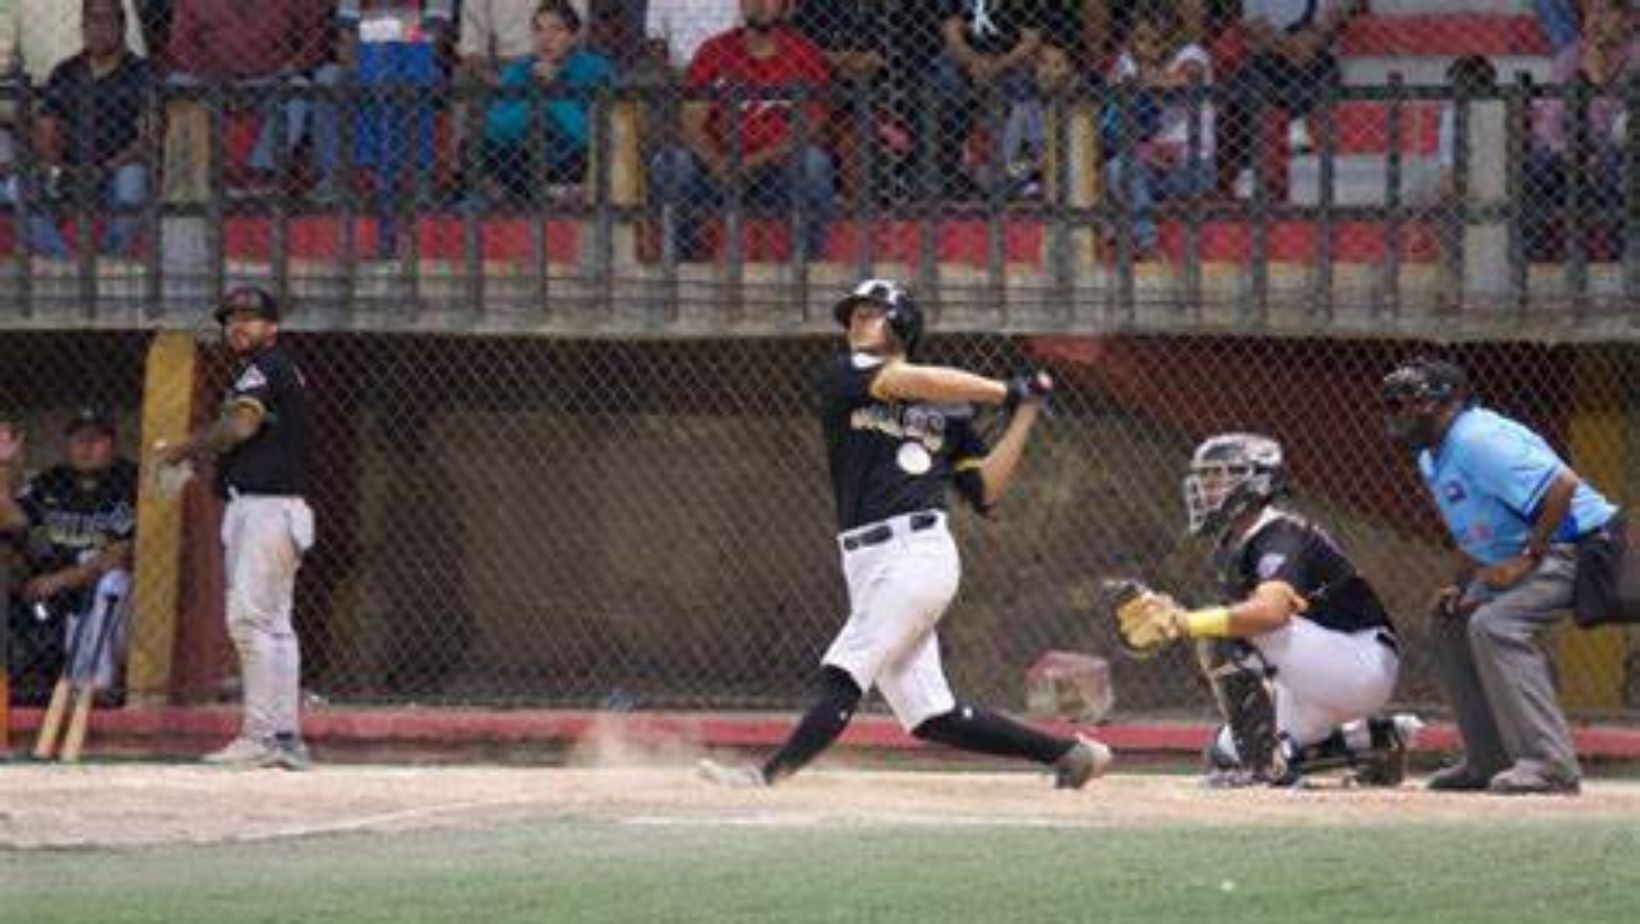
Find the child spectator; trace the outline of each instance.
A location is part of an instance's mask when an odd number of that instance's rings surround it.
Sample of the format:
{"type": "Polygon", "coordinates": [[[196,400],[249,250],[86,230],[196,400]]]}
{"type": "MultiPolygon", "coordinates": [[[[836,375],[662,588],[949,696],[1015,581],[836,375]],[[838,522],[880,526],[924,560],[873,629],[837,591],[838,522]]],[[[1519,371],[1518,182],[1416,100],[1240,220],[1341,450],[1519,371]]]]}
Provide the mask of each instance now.
{"type": "MultiPolygon", "coordinates": [[[[586,168],[591,132],[588,101],[561,97],[536,106],[527,94],[492,104],[487,112],[482,160],[491,196],[502,191],[510,200],[534,202],[542,171],[551,183],[581,182],[586,168]],[[533,116],[538,110],[543,118],[538,125],[533,116]],[[546,161],[537,165],[536,152],[546,161]]],[[[499,76],[502,90],[540,87],[589,88],[612,83],[616,74],[609,60],[580,46],[585,31],[581,16],[567,0],[545,0],[532,17],[533,53],[508,65],[499,76]]]]}

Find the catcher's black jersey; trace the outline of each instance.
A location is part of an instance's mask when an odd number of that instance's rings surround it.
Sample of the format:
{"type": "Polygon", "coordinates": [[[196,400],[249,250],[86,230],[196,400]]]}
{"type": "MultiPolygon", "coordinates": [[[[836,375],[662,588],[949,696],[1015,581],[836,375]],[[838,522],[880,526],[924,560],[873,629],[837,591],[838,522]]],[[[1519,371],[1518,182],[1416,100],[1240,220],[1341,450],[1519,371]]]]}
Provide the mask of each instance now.
{"type": "Polygon", "coordinates": [[[32,478],[17,499],[28,521],[27,556],[36,571],[54,571],[76,565],[85,552],[96,552],[116,542],[130,540],[135,534],[137,469],[131,461],[117,458],[108,470],[94,475],[83,474],[66,465],[58,465],[32,478]]]}
{"type": "Polygon", "coordinates": [[[819,407],[840,531],[915,511],[947,508],[947,491],[954,472],[965,463],[981,461],[989,450],[973,427],[973,409],[968,405],[945,405],[880,401],[871,395],[871,384],[885,362],[879,357],[860,353],[834,356],[821,370],[817,383],[819,407]]]}
{"type": "Polygon", "coordinates": [[[302,495],[305,490],[311,439],[311,424],[305,377],[288,352],[277,344],[254,355],[241,366],[224,402],[227,406],[246,401],[261,405],[264,414],[261,426],[254,435],[225,454],[219,467],[219,481],[225,495],[230,488],[241,493],[267,495],[302,495]]]}
{"type": "Polygon", "coordinates": [[[1378,595],[1324,530],[1287,511],[1268,510],[1254,527],[1250,537],[1233,551],[1224,571],[1225,591],[1236,600],[1247,597],[1262,581],[1284,580],[1310,603],[1303,616],[1326,628],[1348,633],[1379,627],[1394,629],[1378,595]]]}

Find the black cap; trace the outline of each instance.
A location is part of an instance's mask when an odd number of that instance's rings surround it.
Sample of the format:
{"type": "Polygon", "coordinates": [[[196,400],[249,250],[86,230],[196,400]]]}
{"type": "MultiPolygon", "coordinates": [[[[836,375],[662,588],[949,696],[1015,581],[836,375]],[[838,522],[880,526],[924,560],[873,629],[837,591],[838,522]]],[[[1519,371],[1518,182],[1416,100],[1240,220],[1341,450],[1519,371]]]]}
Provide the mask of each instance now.
{"type": "Polygon", "coordinates": [[[254,286],[242,286],[231,290],[225,295],[221,304],[214,313],[215,318],[219,324],[225,324],[230,315],[239,312],[249,312],[265,320],[278,323],[280,314],[278,304],[272,295],[264,289],[254,286]]]}
{"type": "Polygon", "coordinates": [[[116,431],[113,413],[107,406],[97,403],[88,403],[77,408],[64,429],[65,435],[70,436],[85,428],[93,428],[111,437],[115,435],[116,431]]]}

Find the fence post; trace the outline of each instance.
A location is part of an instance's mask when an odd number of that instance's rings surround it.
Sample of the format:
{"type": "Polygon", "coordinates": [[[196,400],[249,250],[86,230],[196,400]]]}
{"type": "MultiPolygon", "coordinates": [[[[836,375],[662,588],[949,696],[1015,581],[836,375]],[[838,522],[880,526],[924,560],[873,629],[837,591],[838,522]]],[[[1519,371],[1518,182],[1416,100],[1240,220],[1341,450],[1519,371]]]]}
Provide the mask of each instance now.
{"type": "Polygon", "coordinates": [[[160,262],[162,278],[160,314],[165,314],[173,304],[185,312],[194,311],[206,294],[203,284],[206,277],[208,252],[203,208],[209,194],[209,173],[211,120],[204,100],[193,94],[173,95],[164,95],[165,118],[162,197],[166,207],[161,216],[160,262]]]}
{"type": "MultiPolygon", "coordinates": [[[[135,554],[135,613],[126,684],[133,701],[163,701],[169,695],[180,598],[180,568],[183,534],[183,496],[161,497],[159,491],[141,490],[138,497],[138,527],[135,554]]],[[[145,366],[141,432],[148,438],[165,438],[175,442],[187,434],[190,426],[197,358],[195,341],[188,331],[165,331],[157,334],[148,349],[145,366]]],[[[153,484],[152,471],[143,471],[143,485],[153,484]]],[[[145,468],[153,465],[146,450],[142,457],[145,468]]]]}
{"type": "Polygon", "coordinates": [[[1461,230],[1462,260],[1458,302],[1460,309],[1465,301],[1477,293],[1493,295],[1503,292],[1508,285],[1509,257],[1508,223],[1495,212],[1507,202],[1509,180],[1508,157],[1509,142],[1505,102],[1495,91],[1492,95],[1471,99],[1467,107],[1465,145],[1455,146],[1454,158],[1464,158],[1462,165],[1455,164],[1455,168],[1464,178],[1465,201],[1459,206],[1464,219],[1461,230]]]}

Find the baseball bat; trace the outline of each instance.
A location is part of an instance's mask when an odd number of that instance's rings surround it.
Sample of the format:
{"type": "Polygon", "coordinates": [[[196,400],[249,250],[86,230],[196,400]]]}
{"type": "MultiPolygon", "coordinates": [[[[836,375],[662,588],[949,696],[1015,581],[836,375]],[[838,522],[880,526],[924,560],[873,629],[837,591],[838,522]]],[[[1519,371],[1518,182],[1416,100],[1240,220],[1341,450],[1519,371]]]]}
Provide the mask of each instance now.
{"type": "Polygon", "coordinates": [[[66,653],[63,667],[54,689],[40,727],[33,754],[38,760],[50,760],[55,752],[72,691],[71,674],[78,650],[83,643],[87,620],[81,617],[74,629],[66,653]]]}
{"type": "Polygon", "coordinates": [[[37,760],[51,760],[62,725],[70,693],[70,682],[65,669],[64,674],[58,678],[40,727],[33,754],[37,760]]]}
{"type": "Polygon", "coordinates": [[[92,649],[90,662],[84,666],[83,675],[77,685],[78,694],[63,743],[60,759],[65,763],[77,763],[81,758],[97,686],[96,679],[98,665],[120,615],[117,608],[120,599],[117,594],[102,597],[102,623],[99,627],[92,649]]]}

